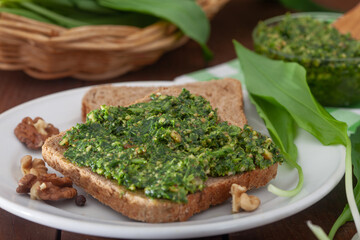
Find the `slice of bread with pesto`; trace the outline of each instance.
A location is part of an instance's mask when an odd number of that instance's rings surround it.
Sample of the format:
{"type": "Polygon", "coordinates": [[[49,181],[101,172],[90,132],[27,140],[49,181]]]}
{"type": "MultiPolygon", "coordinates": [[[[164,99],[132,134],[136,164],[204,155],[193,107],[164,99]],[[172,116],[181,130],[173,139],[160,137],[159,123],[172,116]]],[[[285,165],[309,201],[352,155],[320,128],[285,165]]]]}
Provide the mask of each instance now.
{"type": "MultiPolygon", "coordinates": [[[[126,155],[125,165],[116,160],[89,163],[86,157],[97,156],[95,152],[88,155],[87,151],[93,151],[95,145],[87,145],[79,152],[73,155],[69,149],[81,148],[84,142],[92,141],[96,142],[96,137],[90,137],[83,142],[77,139],[74,143],[68,140],[74,136],[64,132],[47,140],[43,146],[43,156],[48,165],[73,180],[73,182],[95,198],[131,219],[154,223],[183,221],[213,205],[221,204],[230,197],[230,186],[235,183],[250,189],[257,188],[265,185],[276,176],[279,161],[278,152],[275,148],[268,149],[273,143],[267,138],[259,135],[244,125],[247,121],[244,115],[240,81],[229,79],[183,85],[189,92],[178,86],[156,89],[152,94],[144,93],[144,89],[140,88],[138,100],[127,108],[106,107],[92,112],[88,115],[87,123],[74,127],[75,133],[84,127],[96,128],[100,123],[110,126],[111,132],[125,132],[131,135],[129,143],[126,139],[127,135],[110,143],[118,148],[102,156],[111,158],[112,154],[119,153],[119,159],[126,155]],[[137,187],[144,172],[141,167],[147,162],[155,167],[146,182],[156,178],[157,172],[161,175],[155,184],[141,188],[137,187]],[[174,160],[174,169],[164,173],[159,170],[162,165],[171,164],[174,160]],[[164,150],[156,155],[159,161],[149,156],[157,145],[164,150]],[[168,185],[176,178],[178,171],[184,171],[184,177],[170,186],[168,185]],[[84,153],[85,158],[79,157],[79,161],[67,158],[63,155],[71,157],[84,153]],[[130,123],[135,126],[128,131],[120,126],[130,123]],[[185,154],[184,161],[171,158],[185,154]],[[140,145],[142,138],[149,145],[140,145]],[[142,122],[138,118],[146,116],[146,121],[142,122]],[[135,169],[139,171],[132,175],[128,174],[135,169]],[[116,171],[108,166],[116,164],[116,171]],[[143,132],[146,127],[152,133],[143,132]],[[179,121],[170,116],[179,116],[179,121]],[[226,129],[226,132],[219,132],[218,129],[226,129]],[[194,107],[204,104],[202,109],[194,107]],[[94,165],[103,164],[102,169],[94,165]],[[180,104],[184,103],[191,103],[187,106],[180,104]],[[185,199],[181,198],[185,190],[185,199]],[[64,144],[64,138],[69,145],[64,144]],[[167,161],[161,162],[162,157],[167,161]],[[208,104],[203,98],[211,102],[208,104]],[[188,129],[181,129],[185,125],[188,129]],[[234,164],[238,162],[240,168],[234,164]],[[163,179],[172,179],[170,182],[163,179]],[[190,142],[195,142],[192,147],[190,142]],[[212,110],[217,108],[217,112],[212,110]],[[149,126],[149,122],[154,124],[149,126]],[[167,125],[170,130],[166,130],[167,125]]],[[[99,130],[94,136],[108,136],[99,130]]],[[[121,87],[115,90],[120,95],[121,87]]],[[[129,93],[124,91],[124,96],[129,93]]]]}

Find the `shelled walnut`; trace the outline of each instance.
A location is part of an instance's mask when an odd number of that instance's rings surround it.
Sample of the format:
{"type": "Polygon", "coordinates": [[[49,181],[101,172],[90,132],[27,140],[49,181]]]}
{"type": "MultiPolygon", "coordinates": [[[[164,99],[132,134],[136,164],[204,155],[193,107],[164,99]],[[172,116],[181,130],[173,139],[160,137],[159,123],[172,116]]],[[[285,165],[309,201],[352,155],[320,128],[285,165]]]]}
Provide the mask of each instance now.
{"type": "Polygon", "coordinates": [[[21,160],[21,171],[24,176],[29,173],[34,175],[37,176],[43,175],[47,173],[47,167],[45,166],[45,162],[41,159],[36,158],[32,159],[33,158],[29,155],[25,155],[21,160]]]}
{"type": "Polygon", "coordinates": [[[18,186],[16,190],[17,193],[29,193],[31,188],[37,181],[37,176],[36,176],[32,174],[27,174],[21,178],[18,184],[18,186]]]}
{"type": "Polygon", "coordinates": [[[55,127],[51,124],[45,122],[41,117],[36,117],[34,120],[29,117],[25,117],[22,122],[18,124],[14,131],[14,133],[18,139],[28,147],[28,148],[36,150],[41,148],[46,139],[51,136],[59,133],[59,129],[55,127]]]}
{"type": "Polygon", "coordinates": [[[16,192],[19,193],[30,193],[31,199],[48,200],[56,201],[56,200],[73,198],[77,195],[77,191],[72,186],[72,182],[70,178],[64,177],[59,177],[55,174],[48,174],[46,169],[45,162],[41,159],[34,159],[29,155],[25,155],[21,160],[21,169],[23,176],[20,180],[17,187],[16,192]]]}
{"type": "Polygon", "coordinates": [[[62,199],[69,199],[74,198],[77,194],[77,190],[72,187],[72,182],[69,178],[65,177],[59,177],[54,174],[48,174],[37,176],[30,174],[26,174],[19,182],[19,187],[15,190],[19,193],[30,193],[31,199],[46,200],[56,201],[62,199]]]}
{"type": "Polygon", "coordinates": [[[232,184],[230,194],[231,192],[232,198],[232,212],[235,213],[240,212],[241,209],[248,212],[256,210],[259,207],[260,203],[260,199],[255,196],[250,195],[250,196],[246,193],[247,189],[244,187],[236,184],[232,184]]]}

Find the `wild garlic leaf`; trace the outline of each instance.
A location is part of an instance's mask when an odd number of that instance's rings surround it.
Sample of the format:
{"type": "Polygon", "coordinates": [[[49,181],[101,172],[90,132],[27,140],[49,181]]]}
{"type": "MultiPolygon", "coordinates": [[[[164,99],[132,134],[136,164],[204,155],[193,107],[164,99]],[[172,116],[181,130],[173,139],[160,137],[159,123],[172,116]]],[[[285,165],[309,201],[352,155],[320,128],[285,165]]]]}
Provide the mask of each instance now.
{"type": "Polygon", "coordinates": [[[183,33],[200,44],[204,51],[205,57],[210,58],[212,54],[206,45],[210,32],[210,25],[204,12],[197,3],[193,0],[135,0],[97,0],[100,5],[105,7],[123,11],[129,11],[143,13],[152,15],[166,20],[174,24],[179,27],[183,33]]]}
{"type": "Polygon", "coordinates": [[[257,96],[250,95],[251,102],[253,102],[256,106],[258,112],[260,116],[264,121],[267,128],[272,138],[275,143],[282,151],[291,167],[295,167],[296,162],[297,158],[297,149],[294,140],[296,136],[296,125],[294,121],[287,111],[281,106],[275,102],[273,98],[268,98],[265,100],[257,96]]]}
{"type": "Polygon", "coordinates": [[[14,8],[0,7],[0,12],[4,12],[13,14],[25,17],[31,19],[33,19],[41,22],[52,23],[51,21],[41,15],[38,14],[28,10],[19,8],[14,8]]]}
{"type": "MultiPolygon", "coordinates": [[[[298,170],[299,180],[297,185],[293,190],[285,191],[278,188],[270,184],[268,187],[269,191],[279,196],[291,197],[297,194],[301,191],[303,184],[303,173],[301,168],[297,163],[297,157],[298,155],[297,148],[294,142],[296,135],[297,126],[292,116],[287,109],[282,106],[275,97],[270,94],[254,94],[252,87],[257,85],[262,86],[264,81],[266,81],[263,76],[258,76],[254,81],[251,74],[255,71],[259,71],[248,67],[248,64],[243,62],[249,60],[246,56],[244,61],[239,57],[245,55],[241,52],[245,50],[238,42],[234,42],[235,46],[245,78],[246,87],[249,93],[250,99],[255,105],[258,113],[263,120],[275,144],[281,149],[282,153],[285,157],[287,163],[298,170]],[[249,81],[253,81],[250,84],[249,81]],[[250,89],[248,86],[249,83],[250,89]]],[[[276,80],[278,75],[274,74],[269,76],[270,78],[275,77],[276,80]]],[[[266,72],[268,69],[264,68],[266,72]]],[[[257,55],[252,53],[250,54],[257,55]]],[[[266,93],[265,88],[264,91],[266,93]]]]}
{"type": "Polygon", "coordinates": [[[273,193],[279,196],[289,197],[297,194],[302,189],[303,183],[303,173],[301,167],[297,163],[297,154],[298,154],[296,145],[294,144],[294,140],[296,136],[297,127],[295,122],[291,116],[282,106],[277,104],[273,99],[269,98],[265,100],[256,96],[249,94],[251,102],[255,104],[257,110],[260,116],[264,121],[267,128],[274,142],[281,150],[285,158],[287,163],[292,167],[298,169],[299,180],[297,185],[294,189],[289,191],[285,191],[276,187],[271,184],[268,186],[268,190],[273,193]]]}
{"type": "Polygon", "coordinates": [[[306,81],[306,72],[303,67],[296,63],[286,63],[282,61],[271,60],[266,57],[256,54],[242,46],[240,43],[234,42],[237,54],[244,72],[246,86],[249,93],[263,99],[272,99],[276,104],[284,107],[299,126],[309,132],[325,145],[340,144],[347,145],[347,124],[334,119],[315,99],[312,95],[306,81]]]}
{"type": "Polygon", "coordinates": [[[100,14],[115,14],[117,11],[104,7],[100,6],[97,2],[96,0],[72,0],[73,4],[79,9],[88,12],[100,14]]]}
{"type": "Polygon", "coordinates": [[[20,6],[37,14],[41,15],[49,19],[59,25],[70,28],[75,27],[86,25],[89,25],[85,22],[81,21],[71,18],[70,17],[61,15],[55,12],[41,6],[29,1],[23,1],[18,3],[20,6]]]}
{"type": "MultiPolygon", "coordinates": [[[[354,189],[354,192],[356,203],[359,207],[360,203],[360,150],[360,127],[358,127],[355,133],[350,136],[351,143],[352,147],[352,153],[351,153],[353,168],[353,172],[357,180],[357,183],[354,189]]],[[[332,239],[335,235],[335,234],[339,227],[340,227],[348,221],[352,221],[353,219],[350,210],[349,205],[347,204],[344,209],[343,211],[334,224],[331,230],[330,229],[329,237],[332,239]]]]}
{"type": "MultiPolygon", "coordinates": [[[[358,209],[360,193],[358,188],[354,189],[357,193],[356,198],[353,191],[352,178],[352,147],[351,142],[347,134],[347,124],[337,120],[330,115],[314,98],[311,93],[306,81],[306,73],[304,68],[296,63],[286,63],[282,61],[272,60],[260,55],[256,54],[242,46],[239,42],[234,41],[235,48],[242,68],[244,73],[246,86],[250,96],[258,98],[269,102],[275,107],[280,106],[284,108],[299,126],[313,135],[324,145],[340,144],[346,146],[345,167],[345,188],[350,211],[355,223],[356,228],[360,233],[360,217],[358,209]]],[[[340,220],[335,223],[332,234],[335,234],[337,228],[342,225],[342,221],[348,217],[347,212],[343,213],[340,220]]],[[[280,196],[285,196],[287,192],[270,185],[268,189],[280,196]]],[[[292,196],[300,190],[300,184],[293,190],[286,196],[292,196]]],[[[303,176],[300,166],[296,166],[299,173],[299,184],[302,180],[303,176]]],[[[281,139],[282,143],[288,139],[281,139]]],[[[257,108],[261,109],[257,104],[257,108]]],[[[268,114],[266,117],[272,116],[268,114]]]]}
{"type": "Polygon", "coordinates": [[[360,128],[359,126],[356,130],[356,132],[350,136],[352,147],[352,162],[354,169],[354,174],[358,182],[357,185],[360,185],[360,181],[359,183],[360,177],[360,128]]]}

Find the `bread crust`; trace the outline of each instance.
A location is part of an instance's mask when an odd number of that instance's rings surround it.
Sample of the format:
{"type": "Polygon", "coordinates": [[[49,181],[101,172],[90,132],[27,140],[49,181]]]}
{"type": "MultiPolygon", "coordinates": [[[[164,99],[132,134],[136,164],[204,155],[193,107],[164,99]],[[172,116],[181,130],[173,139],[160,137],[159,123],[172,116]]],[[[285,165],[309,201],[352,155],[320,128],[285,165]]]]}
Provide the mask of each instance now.
{"type": "MultiPolygon", "coordinates": [[[[102,203],[130,218],[140,221],[152,223],[159,223],[181,221],[185,221],[195,214],[207,209],[211,206],[222,203],[230,197],[230,189],[232,184],[235,183],[250,189],[256,188],[264,186],[272,179],[276,177],[278,164],[275,164],[266,169],[258,169],[240,174],[225,177],[209,178],[205,183],[206,187],[203,190],[187,196],[189,202],[185,203],[176,203],[169,200],[159,199],[151,199],[144,194],[142,190],[132,191],[128,190],[124,187],[118,185],[116,181],[107,179],[102,176],[92,172],[89,168],[76,166],[66,159],[63,154],[66,149],[58,144],[65,132],[60,133],[60,134],[47,139],[42,149],[43,158],[49,166],[60,172],[64,175],[71,178],[73,182],[102,203]]],[[[218,112],[221,120],[242,127],[247,122],[243,109],[243,102],[240,82],[233,79],[226,79],[214,81],[188,84],[180,86],[165,88],[161,88],[155,91],[163,94],[174,95],[178,95],[183,87],[187,88],[191,93],[203,96],[208,100],[213,108],[218,108],[218,112]]],[[[144,102],[148,101],[150,92],[154,92],[153,88],[149,93],[147,89],[139,88],[141,94],[139,102],[144,102]]],[[[84,108],[84,101],[90,97],[85,95],[83,102],[83,111],[96,106],[87,104],[84,108]]],[[[126,105],[131,104],[122,99],[121,104],[126,105]]],[[[128,87],[124,89],[122,86],[122,90],[129,90],[128,87]]]]}

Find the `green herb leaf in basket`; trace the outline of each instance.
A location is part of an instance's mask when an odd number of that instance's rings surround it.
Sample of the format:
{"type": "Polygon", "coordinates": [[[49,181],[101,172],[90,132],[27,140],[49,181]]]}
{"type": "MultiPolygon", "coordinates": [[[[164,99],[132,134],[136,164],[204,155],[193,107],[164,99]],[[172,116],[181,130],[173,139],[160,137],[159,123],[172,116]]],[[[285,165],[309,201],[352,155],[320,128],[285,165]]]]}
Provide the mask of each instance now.
{"type": "Polygon", "coordinates": [[[211,53],[206,45],[210,32],[210,26],[206,16],[202,9],[198,6],[194,0],[135,0],[98,0],[99,4],[106,7],[124,11],[131,11],[153,15],[169,21],[179,27],[184,33],[186,35],[197,42],[202,46],[206,58],[211,58],[211,53]]]}
{"type": "Polygon", "coordinates": [[[28,10],[19,8],[14,8],[0,7],[0,12],[5,12],[21,16],[39,21],[41,22],[52,23],[52,21],[44,17],[43,16],[28,10]]]}

